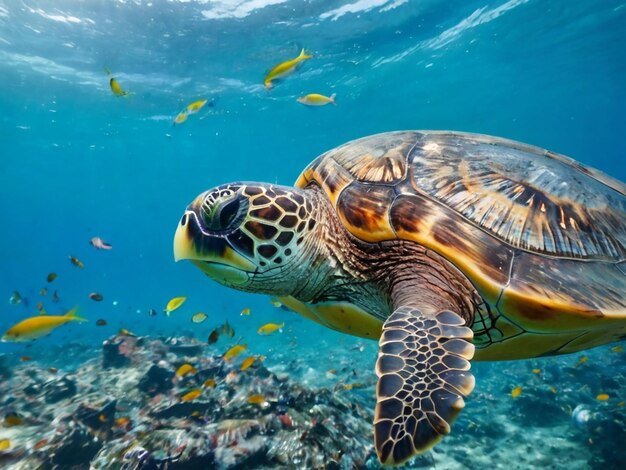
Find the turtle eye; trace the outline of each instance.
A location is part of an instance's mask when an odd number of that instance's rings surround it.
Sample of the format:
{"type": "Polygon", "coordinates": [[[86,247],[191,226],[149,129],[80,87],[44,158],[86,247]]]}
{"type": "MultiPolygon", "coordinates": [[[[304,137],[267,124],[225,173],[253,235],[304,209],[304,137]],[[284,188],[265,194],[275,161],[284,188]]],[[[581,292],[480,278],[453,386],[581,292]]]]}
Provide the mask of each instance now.
{"type": "Polygon", "coordinates": [[[201,212],[202,218],[206,228],[212,231],[225,231],[230,229],[240,222],[242,213],[245,217],[245,211],[242,211],[242,199],[240,195],[230,190],[215,191],[207,196],[203,202],[201,212]]]}
{"type": "Polygon", "coordinates": [[[236,197],[235,199],[224,201],[226,202],[222,204],[218,207],[219,215],[219,223],[222,229],[227,229],[233,221],[238,213],[240,206],[239,198],[236,197]]]}

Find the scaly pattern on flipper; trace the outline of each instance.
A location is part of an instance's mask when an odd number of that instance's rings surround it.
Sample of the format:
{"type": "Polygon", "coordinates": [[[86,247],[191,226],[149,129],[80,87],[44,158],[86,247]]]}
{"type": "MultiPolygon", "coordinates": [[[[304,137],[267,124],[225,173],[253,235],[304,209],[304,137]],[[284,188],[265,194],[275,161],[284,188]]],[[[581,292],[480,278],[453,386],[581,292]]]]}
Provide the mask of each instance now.
{"type": "Polygon", "coordinates": [[[411,307],[399,307],[385,322],[379,343],[380,347],[376,370],[378,376],[377,401],[375,416],[375,445],[380,460],[383,464],[398,465],[412,457],[429,449],[450,431],[450,425],[464,406],[464,398],[474,389],[474,376],[469,372],[470,366],[469,360],[474,356],[474,346],[470,343],[473,333],[460,316],[450,311],[442,311],[430,317],[411,307]]]}

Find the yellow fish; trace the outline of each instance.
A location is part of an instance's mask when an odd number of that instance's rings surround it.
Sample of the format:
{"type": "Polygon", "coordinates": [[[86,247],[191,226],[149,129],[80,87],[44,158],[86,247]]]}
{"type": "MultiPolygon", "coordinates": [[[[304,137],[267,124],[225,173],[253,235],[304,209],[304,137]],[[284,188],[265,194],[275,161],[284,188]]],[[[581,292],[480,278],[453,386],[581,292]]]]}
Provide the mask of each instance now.
{"type": "Polygon", "coordinates": [[[275,307],[276,308],[280,308],[284,305],[281,302],[277,300],[272,298],[270,301],[271,305],[275,307]]]}
{"type": "Polygon", "coordinates": [[[267,323],[259,328],[257,331],[258,334],[263,335],[268,335],[274,332],[283,328],[284,327],[284,323],[279,324],[273,323],[267,323]]]}
{"type": "Polygon", "coordinates": [[[522,391],[522,387],[519,387],[519,386],[515,388],[511,391],[511,397],[514,398],[515,398],[521,395],[522,391]]]}
{"type": "Polygon", "coordinates": [[[624,351],[623,347],[618,345],[611,348],[611,351],[616,353],[620,353],[624,351]]]}
{"type": "Polygon", "coordinates": [[[531,371],[535,374],[539,374],[541,373],[541,369],[537,368],[536,368],[531,371]]]}
{"type": "Polygon", "coordinates": [[[245,344],[239,344],[241,345],[236,345],[229,349],[224,355],[224,360],[228,361],[229,360],[235,357],[240,354],[247,349],[247,345],[245,344]]]}
{"type": "Polygon", "coordinates": [[[213,379],[208,379],[204,382],[203,386],[206,388],[215,388],[217,384],[215,380],[213,379]]]}
{"type": "Polygon", "coordinates": [[[88,320],[75,315],[79,307],[75,307],[64,315],[60,315],[56,316],[52,315],[40,315],[28,318],[11,327],[2,337],[2,341],[19,342],[35,340],[48,334],[55,329],[71,321],[77,321],[84,322],[88,320]]]}
{"type": "Polygon", "coordinates": [[[596,396],[596,399],[600,401],[607,401],[609,399],[609,395],[605,393],[601,393],[596,396]]]}
{"type": "Polygon", "coordinates": [[[202,393],[202,389],[194,389],[185,394],[181,397],[181,401],[185,402],[192,401],[199,397],[202,393]]]}
{"type": "Polygon", "coordinates": [[[6,414],[4,421],[4,426],[6,427],[10,427],[17,426],[23,424],[23,420],[18,414],[14,412],[11,412],[6,414]]]}
{"type": "Polygon", "coordinates": [[[173,123],[176,124],[180,124],[184,123],[187,119],[188,115],[186,111],[181,111],[175,118],[173,123]]]}
{"type": "Polygon", "coordinates": [[[271,88],[273,86],[272,81],[283,78],[295,71],[300,63],[305,60],[311,59],[311,55],[306,54],[304,49],[302,49],[298,57],[281,63],[272,68],[266,76],[264,80],[264,84],[267,89],[271,88]]]}
{"type": "Polygon", "coordinates": [[[167,304],[165,310],[166,315],[169,317],[170,313],[175,310],[179,308],[186,300],[186,297],[182,296],[180,297],[175,297],[170,300],[167,304]]]}
{"type": "Polygon", "coordinates": [[[254,356],[250,356],[244,360],[241,366],[241,371],[245,371],[247,369],[254,363],[256,359],[254,356]]]}
{"type": "Polygon", "coordinates": [[[188,115],[189,114],[194,114],[200,111],[208,101],[205,99],[203,100],[199,100],[194,102],[190,104],[185,108],[188,115]]]}
{"type": "Polygon", "coordinates": [[[334,93],[329,97],[319,94],[312,93],[314,94],[308,94],[297,99],[297,102],[309,106],[323,106],[329,104],[337,105],[335,99],[336,95],[334,93]]]}
{"type": "Polygon", "coordinates": [[[190,364],[187,363],[180,366],[175,373],[176,377],[182,377],[190,373],[192,374],[196,374],[197,373],[197,369],[195,368],[190,364]]]}
{"type": "Polygon", "coordinates": [[[251,312],[250,308],[244,308],[240,313],[241,316],[249,316],[251,312]]]}
{"type": "Polygon", "coordinates": [[[129,95],[129,92],[123,90],[120,85],[118,81],[115,78],[111,77],[110,80],[110,87],[113,94],[119,97],[124,97],[129,95]]]}
{"type": "Polygon", "coordinates": [[[258,405],[262,404],[266,402],[264,395],[258,394],[254,394],[256,395],[252,395],[247,399],[248,403],[252,404],[256,404],[258,405]]]}
{"type": "Polygon", "coordinates": [[[8,439],[1,439],[0,442],[0,451],[2,451],[7,450],[11,448],[11,441],[8,439]]]}
{"type": "Polygon", "coordinates": [[[580,365],[587,363],[588,359],[588,357],[586,356],[581,356],[577,364],[573,367],[578,367],[580,365]]]}

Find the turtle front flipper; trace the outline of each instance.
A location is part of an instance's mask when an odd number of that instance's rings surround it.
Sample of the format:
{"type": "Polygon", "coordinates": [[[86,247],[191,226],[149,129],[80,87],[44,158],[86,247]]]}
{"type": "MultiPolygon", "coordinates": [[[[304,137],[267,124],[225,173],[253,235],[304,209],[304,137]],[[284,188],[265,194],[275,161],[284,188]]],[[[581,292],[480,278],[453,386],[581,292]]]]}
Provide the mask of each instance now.
{"type": "Polygon", "coordinates": [[[469,360],[474,356],[474,346],[470,341],[473,336],[472,330],[464,326],[465,322],[458,314],[445,310],[433,315],[427,315],[416,309],[408,307],[400,307],[393,312],[384,323],[376,369],[378,377],[375,419],[375,445],[380,462],[387,465],[399,465],[412,457],[429,449],[450,431],[450,425],[464,406],[464,398],[473,390],[475,382],[471,373],[469,360]]]}

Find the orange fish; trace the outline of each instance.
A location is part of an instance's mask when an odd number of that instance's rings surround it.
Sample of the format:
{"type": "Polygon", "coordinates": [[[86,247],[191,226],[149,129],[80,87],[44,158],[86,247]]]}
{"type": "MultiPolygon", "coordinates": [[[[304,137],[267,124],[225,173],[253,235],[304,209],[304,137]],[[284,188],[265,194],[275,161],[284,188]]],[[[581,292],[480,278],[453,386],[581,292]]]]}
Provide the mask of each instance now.
{"type": "Polygon", "coordinates": [[[266,402],[265,396],[260,394],[256,394],[251,396],[247,399],[248,403],[260,405],[266,402]]]}
{"type": "Polygon", "coordinates": [[[243,344],[239,344],[241,345],[236,345],[229,349],[224,355],[224,360],[228,361],[229,360],[237,356],[241,353],[247,349],[247,345],[243,344]]]}
{"type": "Polygon", "coordinates": [[[175,373],[176,377],[183,377],[188,374],[195,374],[197,373],[197,369],[192,366],[191,364],[185,363],[179,367],[175,373]]]}
{"type": "Polygon", "coordinates": [[[241,366],[241,370],[244,371],[250,367],[255,361],[257,359],[253,356],[250,356],[244,360],[241,366]]]}
{"type": "Polygon", "coordinates": [[[202,393],[202,389],[194,389],[185,394],[181,397],[181,401],[185,402],[192,401],[199,397],[202,393]]]}

